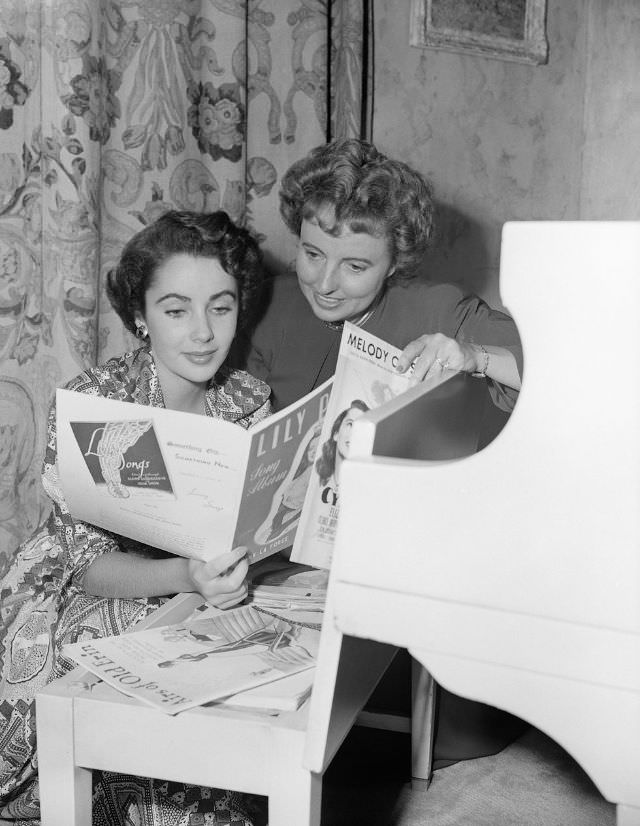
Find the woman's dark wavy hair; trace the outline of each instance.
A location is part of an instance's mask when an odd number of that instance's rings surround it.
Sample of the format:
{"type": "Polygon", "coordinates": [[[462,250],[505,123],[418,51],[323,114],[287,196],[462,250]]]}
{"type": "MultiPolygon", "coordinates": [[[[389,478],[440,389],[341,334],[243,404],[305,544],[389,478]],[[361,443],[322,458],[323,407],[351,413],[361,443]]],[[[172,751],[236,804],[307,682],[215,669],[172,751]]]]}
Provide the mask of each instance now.
{"type": "Polygon", "coordinates": [[[320,456],[316,461],[315,467],[320,479],[321,485],[325,485],[335,470],[335,463],[337,448],[337,435],[341,425],[348,413],[352,409],[357,409],[366,412],[371,408],[363,401],[359,399],[354,399],[335,419],[330,432],[329,438],[323,443],[320,456]]]}
{"type": "Polygon", "coordinates": [[[402,162],[390,159],[378,151],[372,144],[357,139],[335,140],[311,150],[306,157],[294,163],[283,176],[280,191],[280,212],[287,227],[299,237],[303,219],[315,218],[326,233],[337,235],[346,229],[389,239],[395,271],[390,281],[408,280],[415,277],[417,267],[431,242],[434,230],[434,205],[431,185],[421,174],[402,162]],[[329,207],[329,224],[325,214],[329,207]]]}
{"type": "Polygon", "coordinates": [[[180,254],[216,259],[222,268],[237,281],[239,298],[238,330],[249,326],[256,307],[264,277],[261,252],[257,242],[248,230],[236,225],[224,211],[202,213],[170,210],[132,237],[124,248],[117,266],[107,276],[106,292],[111,304],[127,329],[135,334],[135,311],[145,314],[145,295],[152,283],[157,269],[162,263],[173,255],[180,254]]]}

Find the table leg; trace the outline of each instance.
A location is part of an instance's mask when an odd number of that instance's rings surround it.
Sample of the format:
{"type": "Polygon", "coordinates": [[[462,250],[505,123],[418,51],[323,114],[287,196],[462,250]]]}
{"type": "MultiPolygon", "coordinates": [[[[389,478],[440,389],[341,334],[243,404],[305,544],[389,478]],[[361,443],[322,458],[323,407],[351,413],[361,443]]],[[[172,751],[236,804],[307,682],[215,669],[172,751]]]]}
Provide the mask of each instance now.
{"type": "Polygon", "coordinates": [[[282,731],[273,731],[273,752],[271,758],[271,776],[269,786],[269,826],[320,826],[321,812],[322,774],[309,771],[301,765],[304,745],[304,731],[289,732],[282,731]]]}
{"type": "Polygon", "coordinates": [[[84,826],[91,823],[92,778],[91,770],[74,765],[73,696],[57,696],[52,693],[39,693],[36,700],[37,743],[42,826],[84,826]]]}
{"type": "Polygon", "coordinates": [[[432,776],[433,746],[435,723],[435,682],[427,670],[413,657],[411,661],[412,675],[412,708],[411,731],[412,766],[412,789],[417,790],[425,790],[429,785],[432,776]]]}
{"type": "Polygon", "coordinates": [[[273,793],[269,795],[269,826],[320,826],[322,776],[302,769],[294,771],[282,772],[273,788],[273,793]]]}
{"type": "Polygon", "coordinates": [[[640,826],[640,808],[635,807],[622,804],[616,805],[616,826],[640,826]]]}

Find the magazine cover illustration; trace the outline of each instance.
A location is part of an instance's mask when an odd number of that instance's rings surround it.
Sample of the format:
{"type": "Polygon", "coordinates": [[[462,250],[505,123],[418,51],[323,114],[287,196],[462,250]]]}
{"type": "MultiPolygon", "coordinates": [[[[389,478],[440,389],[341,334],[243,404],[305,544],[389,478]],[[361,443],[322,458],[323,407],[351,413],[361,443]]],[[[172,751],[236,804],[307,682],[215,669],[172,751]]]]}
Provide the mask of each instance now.
{"type": "Polygon", "coordinates": [[[71,427],[81,453],[93,480],[98,488],[105,490],[111,497],[125,499],[135,492],[157,492],[173,494],[173,488],[154,428],[152,420],[116,420],[97,422],[73,421],[71,427]]]}
{"type": "Polygon", "coordinates": [[[396,397],[411,386],[411,371],[401,374],[395,372],[395,366],[402,351],[346,321],[343,330],[332,393],[321,431],[313,468],[303,507],[303,515],[294,543],[291,560],[320,568],[329,568],[339,513],[339,487],[340,465],[349,456],[351,427],[355,421],[369,411],[396,397]]]}
{"type": "Polygon", "coordinates": [[[208,561],[231,549],[251,436],[248,431],[224,420],[58,389],[56,399],[58,466],[61,484],[70,513],[76,518],[118,534],[182,556],[208,561]]]}
{"type": "Polygon", "coordinates": [[[76,662],[124,693],[171,714],[243,691],[315,667],[321,627],[321,614],[308,615],[305,611],[268,610],[252,605],[221,611],[204,604],[182,623],[65,645],[64,652],[76,662]]]}
{"type": "Polygon", "coordinates": [[[308,402],[263,430],[252,442],[247,475],[242,495],[234,544],[247,546],[252,562],[282,549],[291,547],[297,530],[305,497],[311,478],[322,425],[331,394],[331,379],[311,395],[308,402]],[[256,521],[257,513],[261,517],[256,521]]]}

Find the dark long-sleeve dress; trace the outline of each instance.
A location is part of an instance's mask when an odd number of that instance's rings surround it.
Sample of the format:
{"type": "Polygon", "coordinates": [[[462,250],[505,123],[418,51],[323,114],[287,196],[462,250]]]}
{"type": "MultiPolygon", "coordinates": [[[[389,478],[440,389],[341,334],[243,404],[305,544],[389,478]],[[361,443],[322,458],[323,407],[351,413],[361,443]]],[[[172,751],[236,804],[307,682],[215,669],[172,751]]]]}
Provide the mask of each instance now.
{"type": "MultiPolygon", "coordinates": [[[[275,277],[272,282],[273,291],[268,308],[255,330],[244,366],[253,375],[268,383],[272,390],[271,400],[275,410],[282,409],[312,390],[335,373],[341,332],[315,316],[300,289],[295,276],[287,274],[275,277]]],[[[422,335],[428,333],[441,333],[458,341],[503,347],[513,353],[522,376],[522,350],[519,336],[513,319],[505,313],[490,308],[484,301],[455,284],[413,281],[389,286],[362,329],[401,349],[422,335]]],[[[512,410],[518,392],[488,379],[488,388],[494,403],[505,410],[512,410]]]]}

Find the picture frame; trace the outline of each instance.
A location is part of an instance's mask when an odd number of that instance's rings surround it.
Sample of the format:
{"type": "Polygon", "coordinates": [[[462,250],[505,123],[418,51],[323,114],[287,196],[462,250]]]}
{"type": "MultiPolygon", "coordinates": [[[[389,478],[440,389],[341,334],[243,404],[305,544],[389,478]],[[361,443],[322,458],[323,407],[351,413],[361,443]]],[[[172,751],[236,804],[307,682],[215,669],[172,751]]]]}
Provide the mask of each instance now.
{"type": "Polygon", "coordinates": [[[529,64],[545,64],[548,59],[548,43],[546,35],[546,10],[547,0],[512,0],[506,3],[495,0],[411,0],[410,44],[416,47],[437,49],[529,64]]]}

